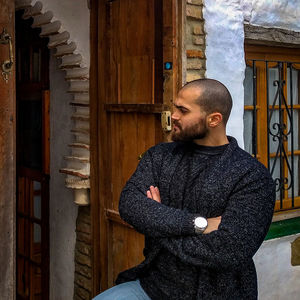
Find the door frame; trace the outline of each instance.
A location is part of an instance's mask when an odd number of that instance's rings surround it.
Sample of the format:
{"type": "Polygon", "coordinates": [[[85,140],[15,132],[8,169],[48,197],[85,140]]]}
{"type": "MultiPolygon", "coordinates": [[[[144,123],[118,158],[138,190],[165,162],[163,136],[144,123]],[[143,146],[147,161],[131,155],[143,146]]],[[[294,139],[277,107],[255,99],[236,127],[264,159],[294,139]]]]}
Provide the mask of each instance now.
{"type": "MultiPolygon", "coordinates": [[[[101,134],[106,127],[107,118],[104,108],[104,103],[100,100],[106,98],[107,91],[105,78],[109,78],[107,73],[106,63],[109,52],[107,45],[107,40],[109,37],[109,33],[105,31],[107,14],[106,6],[107,0],[91,0],[90,44],[91,54],[90,81],[90,129],[91,147],[90,151],[91,155],[91,187],[90,191],[91,209],[92,245],[92,296],[94,296],[108,287],[107,284],[106,276],[101,276],[107,269],[108,264],[107,257],[107,242],[101,244],[100,241],[107,240],[107,223],[104,211],[104,201],[101,200],[106,198],[106,191],[109,184],[108,177],[105,173],[107,166],[108,160],[105,156],[107,152],[107,137],[101,134]]],[[[171,110],[171,101],[176,97],[177,91],[182,87],[182,57],[183,41],[182,37],[184,22],[183,14],[185,5],[185,0],[164,0],[163,5],[164,26],[163,45],[163,62],[173,62],[173,69],[164,72],[168,79],[164,82],[163,106],[167,107],[171,110]]],[[[163,139],[168,140],[168,135],[165,135],[163,139]]]]}
{"type": "MultiPolygon", "coordinates": [[[[16,205],[16,178],[15,156],[16,152],[15,121],[16,114],[15,113],[16,102],[15,89],[15,64],[14,64],[7,83],[4,80],[0,71],[0,126],[0,148],[1,152],[0,161],[1,168],[0,177],[0,236],[1,244],[6,246],[1,247],[0,263],[2,272],[0,272],[0,294],[3,299],[15,299],[15,261],[16,257],[15,252],[15,225],[16,215],[15,211],[16,205]]],[[[0,17],[0,33],[4,27],[10,35],[14,54],[15,40],[14,28],[15,6],[14,1],[6,0],[1,0],[0,17]]],[[[9,57],[9,44],[0,44],[0,64],[9,57]]]]}

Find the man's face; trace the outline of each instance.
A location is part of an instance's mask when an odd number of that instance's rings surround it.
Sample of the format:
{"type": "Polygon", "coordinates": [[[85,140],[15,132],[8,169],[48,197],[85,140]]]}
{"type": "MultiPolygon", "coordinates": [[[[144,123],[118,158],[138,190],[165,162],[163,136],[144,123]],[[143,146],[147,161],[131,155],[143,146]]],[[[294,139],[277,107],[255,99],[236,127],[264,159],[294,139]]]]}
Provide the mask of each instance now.
{"type": "Polygon", "coordinates": [[[199,97],[199,91],[192,88],[188,88],[180,91],[174,103],[174,110],[172,116],[173,125],[172,132],[171,136],[173,141],[192,141],[198,139],[202,139],[207,136],[208,130],[206,123],[206,114],[196,102],[195,98],[199,97]]]}

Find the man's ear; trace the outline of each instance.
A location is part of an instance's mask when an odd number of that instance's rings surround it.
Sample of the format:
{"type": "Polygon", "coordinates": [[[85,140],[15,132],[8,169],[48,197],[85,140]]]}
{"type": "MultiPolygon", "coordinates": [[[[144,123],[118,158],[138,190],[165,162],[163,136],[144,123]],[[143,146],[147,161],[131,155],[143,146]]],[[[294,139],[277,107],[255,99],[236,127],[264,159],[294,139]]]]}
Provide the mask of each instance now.
{"type": "Polygon", "coordinates": [[[216,127],[222,122],[223,118],[222,114],[218,112],[214,112],[216,113],[213,113],[209,115],[208,116],[208,126],[212,128],[216,127]]]}

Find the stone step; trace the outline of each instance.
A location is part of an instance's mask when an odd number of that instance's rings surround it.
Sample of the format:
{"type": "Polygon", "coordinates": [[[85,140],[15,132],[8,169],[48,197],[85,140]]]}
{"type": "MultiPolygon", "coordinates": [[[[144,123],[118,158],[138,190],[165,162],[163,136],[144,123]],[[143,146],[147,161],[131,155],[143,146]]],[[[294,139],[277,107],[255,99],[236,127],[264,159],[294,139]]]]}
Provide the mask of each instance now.
{"type": "Polygon", "coordinates": [[[64,159],[70,161],[74,161],[82,163],[89,163],[90,161],[89,157],[85,157],[73,156],[64,156],[64,159]]]}
{"type": "Polygon", "coordinates": [[[58,46],[57,45],[56,52],[54,55],[56,57],[61,57],[61,56],[73,54],[73,52],[74,52],[76,48],[76,44],[73,42],[71,42],[71,43],[58,46]]]}
{"type": "Polygon", "coordinates": [[[60,45],[66,44],[70,37],[70,36],[69,32],[65,31],[54,35],[49,36],[49,40],[48,47],[50,49],[52,49],[60,45]]]}
{"type": "Polygon", "coordinates": [[[90,133],[90,131],[86,129],[78,128],[74,128],[76,129],[71,129],[71,132],[75,134],[80,134],[89,135],[90,133]]]}
{"type": "Polygon", "coordinates": [[[40,36],[43,37],[44,37],[57,34],[58,33],[60,28],[61,28],[61,22],[57,20],[57,21],[52,22],[41,26],[41,31],[40,36]]]}
{"type": "Polygon", "coordinates": [[[80,63],[82,62],[82,56],[79,54],[72,54],[70,55],[66,55],[62,57],[62,62],[59,67],[61,69],[76,68],[80,67],[80,63]]]}
{"type": "Polygon", "coordinates": [[[75,102],[89,102],[89,93],[83,93],[81,94],[74,94],[74,97],[73,98],[75,102]]]}
{"type": "Polygon", "coordinates": [[[89,179],[90,175],[89,177],[89,172],[88,172],[85,170],[80,170],[69,168],[62,168],[58,171],[60,171],[60,173],[62,173],[78,177],[85,179],[89,179]]]}
{"type": "Polygon", "coordinates": [[[89,150],[90,149],[90,145],[89,144],[79,143],[71,143],[73,144],[69,144],[68,146],[74,148],[80,148],[89,150]]]}
{"type": "Polygon", "coordinates": [[[31,17],[36,16],[41,14],[42,8],[43,7],[42,3],[38,1],[34,5],[27,8],[26,8],[22,17],[24,19],[29,19],[31,17]]]}
{"type": "Polygon", "coordinates": [[[65,78],[66,80],[79,79],[89,79],[89,68],[85,67],[86,68],[78,68],[68,69],[66,70],[66,74],[65,78]]]}
{"type": "Polygon", "coordinates": [[[90,119],[89,115],[76,114],[76,113],[72,115],[71,118],[73,120],[85,121],[89,121],[90,119]]]}
{"type": "Polygon", "coordinates": [[[68,92],[71,93],[85,93],[89,92],[89,81],[87,80],[73,80],[75,81],[70,81],[70,84],[68,92]]]}
{"type": "Polygon", "coordinates": [[[82,188],[86,189],[90,188],[90,180],[88,179],[84,179],[72,176],[69,175],[65,180],[66,187],[71,188],[76,188],[74,189],[82,188]]]}
{"type": "Polygon", "coordinates": [[[80,107],[89,107],[89,102],[85,103],[79,102],[73,102],[75,101],[71,102],[70,103],[71,106],[80,107]]]}
{"type": "Polygon", "coordinates": [[[52,11],[47,11],[46,13],[38,15],[33,17],[33,24],[30,26],[33,28],[37,28],[47,24],[50,23],[53,17],[53,15],[52,11]]]}

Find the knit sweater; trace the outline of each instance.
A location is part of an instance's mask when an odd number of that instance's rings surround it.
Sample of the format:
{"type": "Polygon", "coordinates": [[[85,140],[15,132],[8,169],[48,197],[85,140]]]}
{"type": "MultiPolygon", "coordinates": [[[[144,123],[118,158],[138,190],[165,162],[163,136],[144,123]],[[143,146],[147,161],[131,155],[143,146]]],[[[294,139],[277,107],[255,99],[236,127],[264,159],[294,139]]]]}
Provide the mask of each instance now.
{"type": "Polygon", "coordinates": [[[275,198],[275,188],[274,183],[265,167],[243,150],[239,148],[235,139],[229,136],[230,142],[223,153],[201,172],[201,180],[196,181],[192,187],[188,185],[189,169],[184,176],[177,177],[178,169],[185,157],[191,157],[193,146],[189,143],[166,143],[160,144],[148,150],[141,161],[136,171],[127,183],[121,194],[119,208],[121,217],[138,231],[145,235],[145,247],[144,252],[145,260],[139,265],[118,275],[117,284],[139,278],[144,289],[152,300],[165,299],[257,299],[257,282],[255,268],[252,258],[263,241],[271,221],[275,198]],[[223,216],[219,229],[208,234],[194,234],[193,218],[200,215],[206,217],[223,216]],[[161,275],[162,271],[170,269],[170,261],[162,260],[162,256],[169,257],[174,265],[174,257],[180,264],[177,272],[173,273],[174,279],[170,284],[153,282],[149,275],[157,267],[161,275]],[[157,202],[146,197],[146,193],[150,185],[157,186],[160,191],[162,203],[157,202]],[[173,282],[184,282],[182,290],[174,289],[173,282]],[[190,269],[197,278],[191,278],[186,271],[190,269]],[[188,186],[189,192],[187,197],[184,191],[188,186]]]}

